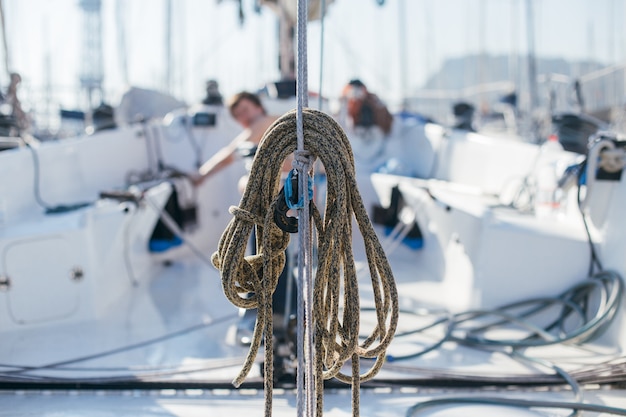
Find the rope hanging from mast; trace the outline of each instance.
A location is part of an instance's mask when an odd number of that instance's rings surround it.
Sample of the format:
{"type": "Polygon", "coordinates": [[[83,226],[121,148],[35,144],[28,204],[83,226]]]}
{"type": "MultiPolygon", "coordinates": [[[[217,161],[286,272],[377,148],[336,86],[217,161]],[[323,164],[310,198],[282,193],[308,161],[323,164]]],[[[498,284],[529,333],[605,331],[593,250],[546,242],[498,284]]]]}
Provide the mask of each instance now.
{"type": "MultiPolygon", "coordinates": [[[[373,378],[383,365],[386,350],[396,330],[398,317],[398,296],[391,269],[371,223],[357,187],[353,156],[348,139],[339,125],[327,114],[311,109],[303,109],[304,147],[324,165],[327,177],[327,197],[323,220],[314,203],[310,202],[310,211],[317,237],[317,266],[315,275],[313,322],[303,322],[314,331],[314,348],[315,415],[321,416],[323,408],[323,380],[333,378],[352,385],[354,415],[358,415],[359,393],[360,383],[373,378]],[[354,219],[362,236],[367,257],[376,314],[376,326],[360,344],[360,303],[357,273],[352,251],[352,235],[354,219]],[[375,359],[367,371],[360,375],[359,364],[360,358],[375,359]],[[343,366],[350,362],[352,367],[351,372],[343,373],[343,366]]],[[[258,309],[250,350],[240,373],[233,382],[237,387],[243,382],[253,365],[261,344],[265,343],[264,362],[266,416],[271,416],[273,370],[272,309],[272,297],[285,261],[285,252],[290,236],[274,223],[274,212],[282,193],[278,192],[283,161],[295,151],[296,111],[291,111],[280,118],[270,127],[262,139],[253,162],[249,181],[238,207],[231,207],[230,211],[234,216],[221,237],[217,252],[213,254],[212,262],[221,272],[223,289],[227,298],[238,307],[258,309]],[[245,256],[247,242],[256,224],[257,255],[245,256]]]]}
{"type": "Polygon", "coordinates": [[[298,0],[297,45],[297,108],[281,117],[270,126],[261,140],[252,165],[248,182],[239,206],[229,209],[234,216],[221,237],[217,252],[213,254],[212,262],[221,272],[223,288],[227,298],[238,307],[258,310],[249,353],[239,374],[233,382],[236,387],[242,383],[251,369],[262,342],[264,346],[265,417],[270,417],[272,412],[274,356],[272,298],[285,262],[285,251],[289,242],[289,234],[275,224],[275,210],[286,194],[278,192],[282,164],[289,154],[294,153],[293,165],[298,178],[298,220],[299,248],[298,258],[297,379],[297,416],[323,416],[323,380],[334,378],[352,385],[352,416],[359,416],[360,384],[374,377],[383,365],[387,348],[397,328],[398,312],[398,294],[392,272],[381,245],[371,224],[357,187],[354,159],[348,138],[337,122],[323,112],[308,109],[306,24],[307,20],[307,0],[298,0]],[[352,227],[354,218],[363,237],[371,279],[376,315],[376,325],[369,336],[360,344],[360,300],[356,267],[352,252],[352,227]],[[323,218],[309,195],[309,183],[315,158],[319,158],[325,168],[327,179],[326,209],[323,218]],[[317,269],[313,283],[311,218],[315,224],[317,241],[317,269]],[[245,256],[247,243],[256,225],[256,255],[245,256]],[[373,364],[361,375],[360,358],[374,359],[373,364]],[[347,374],[342,372],[349,361],[352,370],[347,374]],[[296,132],[295,144],[292,136],[296,132]]]}

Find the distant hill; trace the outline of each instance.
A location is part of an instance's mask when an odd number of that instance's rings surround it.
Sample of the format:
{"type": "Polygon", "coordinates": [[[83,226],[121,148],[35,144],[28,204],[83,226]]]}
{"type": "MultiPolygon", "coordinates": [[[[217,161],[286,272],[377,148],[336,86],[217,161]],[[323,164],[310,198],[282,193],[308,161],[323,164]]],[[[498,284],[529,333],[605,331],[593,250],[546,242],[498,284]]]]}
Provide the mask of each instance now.
{"type": "MultiPolygon", "coordinates": [[[[504,55],[477,55],[479,54],[447,59],[438,71],[430,76],[421,88],[417,88],[406,102],[411,109],[440,121],[450,121],[452,104],[461,101],[470,103],[483,111],[487,111],[505,95],[515,89],[517,94],[517,107],[523,111],[528,108],[530,101],[527,56],[511,57],[504,55]]],[[[586,61],[568,61],[562,58],[541,57],[536,59],[538,107],[546,109],[550,106],[555,110],[568,110],[577,107],[573,84],[577,77],[606,67],[598,62],[586,61]],[[545,81],[550,74],[552,82],[548,83],[545,81]]],[[[588,98],[590,93],[584,91],[588,98]]]]}
{"type": "MultiPolygon", "coordinates": [[[[490,82],[505,81],[512,81],[522,86],[526,85],[528,77],[527,68],[527,56],[512,57],[504,55],[469,55],[464,57],[452,58],[445,61],[440,70],[428,78],[421,89],[460,89],[464,87],[490,82]]],[[[548,58],[544,57],[536,59],[537,74],[561,74],[573,78],[605,67],[597,62],[587,61],[567,61],[562,58],[548,58]]]]}

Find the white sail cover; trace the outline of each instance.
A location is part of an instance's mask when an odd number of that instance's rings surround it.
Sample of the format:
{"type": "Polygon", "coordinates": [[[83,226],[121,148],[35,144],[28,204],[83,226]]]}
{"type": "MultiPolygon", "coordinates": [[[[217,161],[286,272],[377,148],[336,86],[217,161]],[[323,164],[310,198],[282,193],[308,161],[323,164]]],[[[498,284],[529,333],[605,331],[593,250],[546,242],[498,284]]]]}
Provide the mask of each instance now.
{"type": "Polygon", "coordinates": [[[143,120],[148,120],[154,118],[161,118],[173,110],[185,107],[185,103],[167,94],[154,90],[131,86],[123,95],[118,106],[115,110],[115,119],[118,124],[123,125],[132,123],[143,120]]]}

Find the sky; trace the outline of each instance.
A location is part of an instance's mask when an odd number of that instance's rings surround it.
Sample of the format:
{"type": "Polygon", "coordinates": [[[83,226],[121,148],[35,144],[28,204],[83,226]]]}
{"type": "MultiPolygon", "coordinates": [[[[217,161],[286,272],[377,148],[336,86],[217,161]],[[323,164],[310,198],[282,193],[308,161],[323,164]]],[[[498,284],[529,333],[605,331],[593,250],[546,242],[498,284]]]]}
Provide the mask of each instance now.
{"type": "MultiPolygon", "coordinates": [[[[381,7],[376,0],[336,0],[329,5],[324,22],[316,21],[307,23],[309,88],[331,97],[339,94],[343,85],[351,78],[359,78],[386,101],[393,101],[420,87],[430,75],[438,70],[447,58],[480,53],[509,55],[528,53],[526,7],[531,4],[534,19],[535,52],[538,56],[561,57],[570,60],[595,60],[607,65],[626,63],[626,0],[386,0],[381,7]]],[[[279,78],[276,15],[264,5],[258,13],[254,11],[254,0],[244,0],[244,24],[239,23],[237,3],[232,0],[172,0],[171,37],[167,37],[166,0],[102,0],[103,64],[105,99],[115,105],[129,85],[169,91],[178,98],[191,104],[202,100],[205,80],[217,79],[224,95],[228,96],[244,89],[253,90],[279,78]],[[172,58],[167,60],[168,38],[172,58]]],[[[83,21],[78,0],[3,0],[7,37],[9,70],[21,73],[23,80],[22,100],[40,103],[45,96],[53,106],[78,107],[84,98],[80,93],[79,79],[83,65],[83,21]]],[[[9,76],[2,70],[0,82],[5,87],[9,76]]]]}

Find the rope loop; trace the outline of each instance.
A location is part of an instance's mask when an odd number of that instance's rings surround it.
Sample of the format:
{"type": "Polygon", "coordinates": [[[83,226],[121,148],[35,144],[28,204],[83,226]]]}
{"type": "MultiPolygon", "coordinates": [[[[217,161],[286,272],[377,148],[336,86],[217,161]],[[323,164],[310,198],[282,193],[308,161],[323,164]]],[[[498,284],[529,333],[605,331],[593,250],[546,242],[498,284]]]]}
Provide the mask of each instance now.
{"type": "Polygon", "coordinates": [[[239,207],[235,206],[231,206],[229,209],[229,213],[233,215],[236,218],[242,221],[253,224],[261,225],[263,224],[263,220],[261,217],[253,215],[251,212],[244,210],[239,207]]]}

